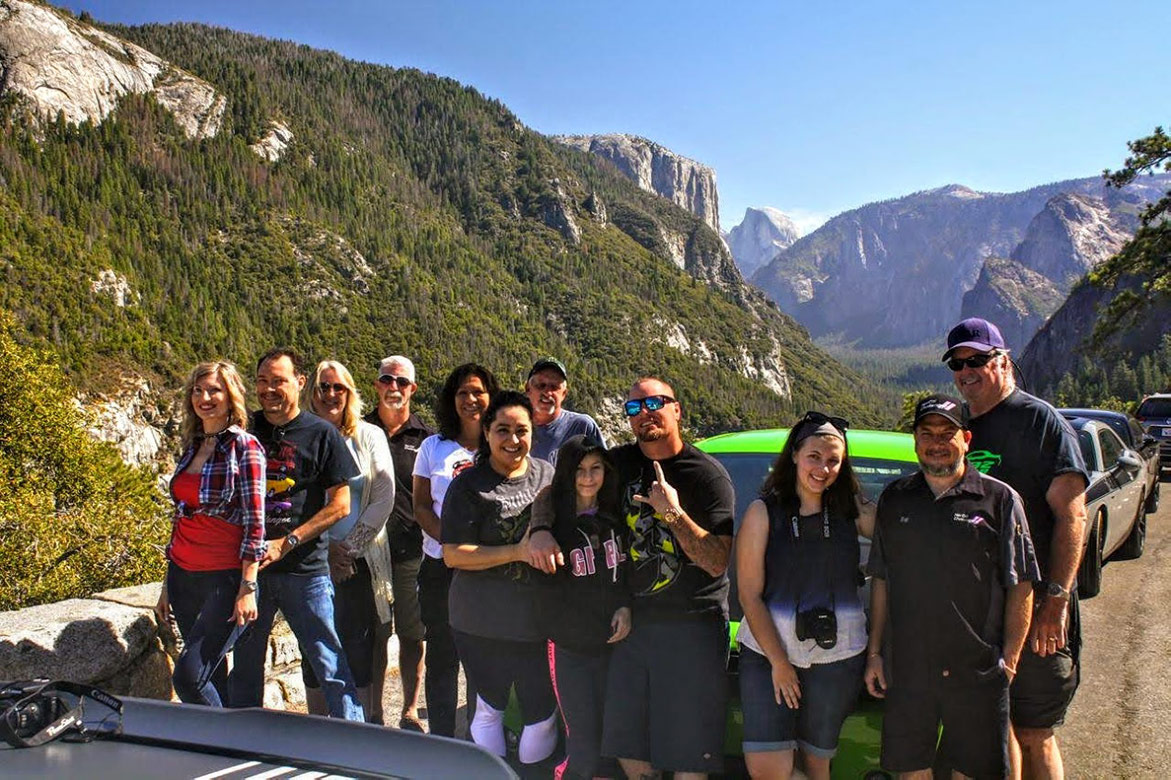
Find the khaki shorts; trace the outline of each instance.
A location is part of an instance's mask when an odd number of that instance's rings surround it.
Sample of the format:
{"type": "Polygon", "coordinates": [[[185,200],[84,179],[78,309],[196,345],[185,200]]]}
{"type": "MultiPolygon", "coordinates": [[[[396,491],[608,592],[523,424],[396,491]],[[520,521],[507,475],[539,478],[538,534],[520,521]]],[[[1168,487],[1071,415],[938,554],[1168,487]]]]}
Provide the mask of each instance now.
{"type": "Polygon", "coordinates": [[[392,565],[393,615],[390,630],[398,635],[400,641],[423,641],[425,634],[424,624],[422,620],[418,592],[418,576],[422,557],[404,561],[395,561],[392,565]]]}

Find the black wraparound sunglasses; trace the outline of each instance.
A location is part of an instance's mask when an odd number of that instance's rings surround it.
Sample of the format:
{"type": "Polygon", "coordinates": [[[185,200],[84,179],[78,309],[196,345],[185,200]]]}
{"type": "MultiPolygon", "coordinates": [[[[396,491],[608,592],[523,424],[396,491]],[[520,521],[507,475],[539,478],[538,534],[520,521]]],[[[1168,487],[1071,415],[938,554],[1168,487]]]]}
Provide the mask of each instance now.
{"type": "Polygon", "coordinates": [[[844,418],[837,416],[830,416],[820,412],[814,411],[808,411],[802,419],[799,424],[809,424],[816,427],[823,425],[827,422],[844,434],[849,430],[849,422],[844,418]]]}
{"type": "Polygon", "coordinates": [[[953,372],[962,370],[964,367],[975,368],[980,368],[984,366],[1001,353],[995,352],[979,354],[970,356],[966,358],[952,358],[948,360],[946,364],[953,372]]]}

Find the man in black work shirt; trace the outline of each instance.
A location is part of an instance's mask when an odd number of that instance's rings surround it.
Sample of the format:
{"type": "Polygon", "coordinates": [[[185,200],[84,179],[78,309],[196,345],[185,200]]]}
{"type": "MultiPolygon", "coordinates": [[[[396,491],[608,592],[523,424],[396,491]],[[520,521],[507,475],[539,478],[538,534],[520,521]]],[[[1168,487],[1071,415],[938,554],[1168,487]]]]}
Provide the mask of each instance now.
{"type": "Polygon", "coordinates": [[[1032,604],[1032,582],[1040,578],[1021,498],[1011,487],[972,468],[965,459],[971,437],[966,429],[961,401],[945,396],[929,396],[916,406],[914,433],[920,472],[891,483],[879,499],[875,535],[868,565],[871,583],[871,631],[865,680],[872,695],[887,698],[883,724],[882,767],[910,778],[930,778],[937,756],[968,778],[1009,775],[1009,689],[1028,629],[1032,604]],[[889,663],[884,665],[884,636],[889,632],[889,663]]]}
{"type": "MultiPolygon", "coordinates": [[[[387,526],[392,565],[393,611],[393,630],[399,637],[399,664],[404,698],[398,727],[414,731],[424,731],[417,712],[419,687],[423,666],[425,629],[421,615],[417,583],[422,557],[422,532],[413,515],[413,470],[420,443],[436,431],[420,420],[410,407],[411,399],[418,386],[413,362],[404,356],[394,355],[381,360],[376,385],[379,401],[378,406],[364,418],[386,432],[394,466],[396,487],[394,505],[387,526]]],[[[380,642],[381,655],[378,659],[383,673],[374,676],[380,683],[385,681],[386,649],[385,642],[380,642]]],[[[375,696],[375,722],[381,722],[381,696],[375,696]]]]}

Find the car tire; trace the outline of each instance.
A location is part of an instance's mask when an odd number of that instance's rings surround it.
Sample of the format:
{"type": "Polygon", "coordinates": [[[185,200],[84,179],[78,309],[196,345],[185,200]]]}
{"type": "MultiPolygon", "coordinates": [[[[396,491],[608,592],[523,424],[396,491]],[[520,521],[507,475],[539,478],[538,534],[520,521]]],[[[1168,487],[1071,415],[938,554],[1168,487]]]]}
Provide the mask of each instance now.
{"type": "Polygon", "coordinates": [[[1092,598],[1100,593],[1102,576],[1102,555],[1103,537],[1102,532],[1103,514],[1100,510],[1095,516],[1089,532],[1084,556],[1078,571],[1077,579],[1078,593],[1080,598],[1092,598]]]}
{"type": "Polygon", "coordinates": [[[1130,533],[1112,557],[1118,560],[1131,560],[1140,558],[1144,550],[1147,525],[1147,512],[1146,507],[1149,502],[1145,499],[1140,501],[1137,513],[1132,525],[1130,533]]]}
{"type": "Polygon", "coordinates": [[[1160,482],[1156,481],[1150,494],[1147,498],[1144,508],[1144,512],[1147,514],[1155,513],[1158,509],[1160,497],[1160,482]]]}

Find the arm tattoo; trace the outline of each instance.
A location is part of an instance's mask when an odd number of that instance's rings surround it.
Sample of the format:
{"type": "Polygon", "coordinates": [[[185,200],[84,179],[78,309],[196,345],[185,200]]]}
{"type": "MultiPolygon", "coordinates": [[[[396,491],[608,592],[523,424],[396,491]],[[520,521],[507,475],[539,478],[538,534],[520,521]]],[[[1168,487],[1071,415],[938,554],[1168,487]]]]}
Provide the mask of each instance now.
{"type": "Polygon", "coordinates": [[[719,536],[704,532],[685,514],[670,527],[681,547],[691,560],[711,576],[720,576],[727,568],[731,547],[731,537],[719,536]]]}

